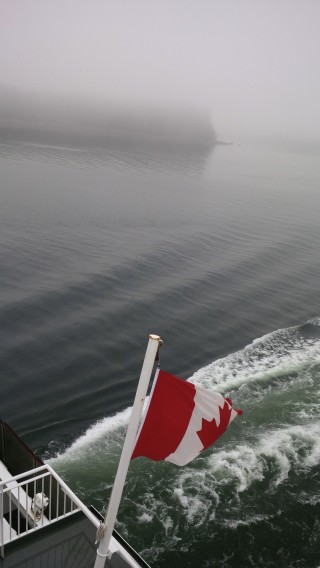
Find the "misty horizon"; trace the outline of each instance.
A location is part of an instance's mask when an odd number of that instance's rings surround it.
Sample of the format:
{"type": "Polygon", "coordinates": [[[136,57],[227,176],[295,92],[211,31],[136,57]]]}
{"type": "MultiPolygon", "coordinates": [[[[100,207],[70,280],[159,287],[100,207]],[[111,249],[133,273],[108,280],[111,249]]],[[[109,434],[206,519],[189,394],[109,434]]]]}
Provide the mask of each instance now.
{"type": "Polygon", "coordinates": [[[102,145],[114,136],[130,137],[151,142],[194,144],[210,147],[216,142],[216,135],[209,112],[191,105],[167,105],[144,104],[105,100],[95,104],[89,100],[67,96],[52,95],[47,96],[0,85],[0,139],[7,140],[13,139],[20,140],[40,141],[49,143],[59,139],[65,143],[73,145],[85,144],[102,145]],[[62,135],[57,139],[58,132],[62,135]]]}
{"type": "Polygon", "coordinates": [[[92,2],[69,0],[62,5],[33,0],[25,4],[14,0],[2,3],[0,10],[1,83],[0,92],[8,91],[12,107],[0,99],[0,116],[15,110],[17,116],[24,111],[19,105],[23,97],[33,98],[41,115],[41,107],[53,108],[53,101],[61,101],[61,107],[69,107],[70,117],[79,110],[96,108],[98,118],[108,105],[136,112],[140,109],[190,109],[194,112],[208,112],[219,138],[235,141],[245,135],[299,137],[319,138],[320,122],[318,103],[320,92],[320,78],[316,72],[320,43],[318,31],[320,4],[315,0],[298,0],[264,1],[244,0],[240,4],[233,1],[203,0],[199,3],[192,0],[158,3],[153,0],[132,3],[127,0],[104,2],[97,0],[92,2]]]}

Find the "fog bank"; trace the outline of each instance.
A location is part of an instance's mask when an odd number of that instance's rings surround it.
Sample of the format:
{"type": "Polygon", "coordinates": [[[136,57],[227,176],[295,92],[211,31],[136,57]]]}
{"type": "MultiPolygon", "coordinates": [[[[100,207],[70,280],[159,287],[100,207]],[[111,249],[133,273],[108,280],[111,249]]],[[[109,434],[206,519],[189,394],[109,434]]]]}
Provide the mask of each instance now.
{"type": "Polygon", "coordinates": [[[209,109],[219,138],[234,139],[245,134],[296,136],[318,136],[320,131],[320,114],[317,107],[320,94],[320,76],[318,72],[320,45],[318,26],[320,19],[320,3],[316,0],[241,0],[174,0],[136,0],[69,0],[53,3],[46,0],[12,0],[0,3],[1,85],[36,93],[43,97],[56,96],[73,99],[72,107],[85,101],[100,108],[108,101],[115,102],[119,108],[161,108],[165,110],[176,108],[209,109]]]}

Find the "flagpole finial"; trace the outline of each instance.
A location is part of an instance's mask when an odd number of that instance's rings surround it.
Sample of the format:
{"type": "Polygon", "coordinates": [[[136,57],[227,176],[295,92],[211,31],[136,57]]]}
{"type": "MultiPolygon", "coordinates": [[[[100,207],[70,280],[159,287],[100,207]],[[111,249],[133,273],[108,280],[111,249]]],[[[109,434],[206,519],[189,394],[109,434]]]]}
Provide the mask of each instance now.
{"type": "Polygon", "coordinates": [[[149,339],[156,340],[154,341],[162,342],[162,341],[159,335],[154,334],[150,334],[149,337],[149,339]]]}

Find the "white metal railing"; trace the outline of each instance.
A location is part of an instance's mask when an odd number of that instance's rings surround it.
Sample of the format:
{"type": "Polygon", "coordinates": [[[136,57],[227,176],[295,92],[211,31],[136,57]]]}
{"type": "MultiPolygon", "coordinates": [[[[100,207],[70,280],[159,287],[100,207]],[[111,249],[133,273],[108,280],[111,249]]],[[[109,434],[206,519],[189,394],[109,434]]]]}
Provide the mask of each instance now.
{"type": "MultiPolygon", "coordinates": [[[[12,477],[7,470],[8,477],[0,482],[0,550],[3,557],[4,545],[15,540],[69,516],[81,510],[85,514],[95,527],[99,527],[99,521],[94,515],[71,490],[50,465],[44,465],[12,477]]],[[[2,478],[5,466],[0,462],[2,466],[2,478]]]]}

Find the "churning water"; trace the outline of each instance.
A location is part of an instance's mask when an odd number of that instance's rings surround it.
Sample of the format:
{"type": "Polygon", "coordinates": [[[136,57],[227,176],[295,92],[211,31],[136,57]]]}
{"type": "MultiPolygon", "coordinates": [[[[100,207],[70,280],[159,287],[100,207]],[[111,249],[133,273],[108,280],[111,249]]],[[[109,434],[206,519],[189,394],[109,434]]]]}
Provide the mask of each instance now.
{"type": "Polygon", "coordinates": [[[42,457],[47,458],[83,499],[102,510],[109,497],[149,332],[162,335],[161,368],[229,396],[244,412],[217,443],[185,468],[138,458],[130,467],[118,520],[118,529],[154,568],[167,566],[236,567],[318,567],[320,563],[320,285],[320,192],[319,145],[274,143],[216,146],[212,152],[171,146],[155,148],[130,143],[93,149],[4,141],[1,145],[0,230],[1,414],[42,457]]]}

